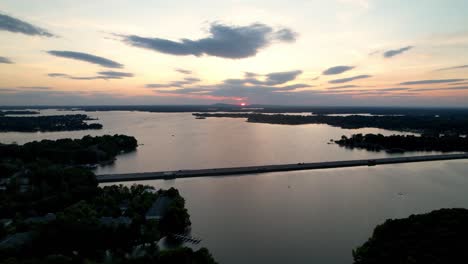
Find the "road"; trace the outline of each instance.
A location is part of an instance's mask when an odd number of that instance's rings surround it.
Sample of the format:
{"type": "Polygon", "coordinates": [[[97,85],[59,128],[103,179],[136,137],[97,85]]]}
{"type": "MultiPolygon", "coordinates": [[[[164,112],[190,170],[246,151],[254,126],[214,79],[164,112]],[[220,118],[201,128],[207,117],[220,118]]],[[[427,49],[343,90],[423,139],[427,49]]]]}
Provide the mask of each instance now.
{"type": "Polygon", "coordinates": [[[271,165],[240,167],[203,169],[170,171],[150,172],[137,173],[115,174],[108,174],[96,175],[97,179],[99,183],[114,182],[152,180],[163,180],[179,178],[199,177],[210,176],[220,176],[246,174],[253,174],[284,171],[305,170],[322,169],[348,167],[367,166],[372,166],[389,164],[436,161],[445,160],[468,159],[468,153],[462,154],[454,154],[434,155],[422,156],[402,157],[390,158],[370,159],[358,160],[336,161],[326,162],[306,163],[271,165]]]}

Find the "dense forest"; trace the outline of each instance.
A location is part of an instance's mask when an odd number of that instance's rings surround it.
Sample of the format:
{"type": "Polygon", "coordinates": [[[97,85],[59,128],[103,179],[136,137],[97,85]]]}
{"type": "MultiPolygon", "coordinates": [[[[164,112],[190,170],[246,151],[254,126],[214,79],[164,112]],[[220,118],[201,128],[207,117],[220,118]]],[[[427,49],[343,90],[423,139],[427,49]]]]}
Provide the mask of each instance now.
{"type": "Polygon", "coordinates": [[[445,152],[454,151],[468,151],[468,137],[452,136],[438,136],[424,135],[420,136],[408,135],[398,135],[384,136],[381,134],[356,134],[349,137],[344,136],[339,140],[335,141],[338,145],[349,148],[359,148],[374,151],[379,151],[384,150],[388,152],[422,151],[441,151],[445,152]]]}
{"type": "Polygon", "coordinates": [[[165,250],[159,250],[157,243],[162,236],[184,233],[190,229],[190,217],[185,206],[185,200],[176,189],[158,190],[148,186],[136,185],[129,187],[116,185],[99,187],[94,174],[87,166],[114,159],[116,155],[137,149],[137,142],[135,138],[122,135],[95,137],[87,136],[80,139],[63,139],[54,141],[46,140],[19,145],[0,145],[0,263],[161,263],[206,264],[216,263],[208,251],[203,248],[197,251],[182,247],[165,250]],[[163,209],[156,209],[156,214],[161,216],[155,220],[148,217],[149,212],[162,200],[166,201],[163,209]]]}
{"type": "Polygon", "coordinates": [[[113,161],[118,154],[135,150],[137,146],[137,140],[132,137],[122,135],[106,136],[97,137],[86,136],[81,139],[62,139],[54,141],[48,140],[27,143],[23,145],[9,144],[0,144],[0,183],[6,190],[0,193],[0,217],[12,217],[14,213],[24,212],[34,214],[35,212],[46,213],[50,209],[60,210],[70,203],[75,202],[94,194],[98,185],[94,174],[85,167],[77,165],[91,165],[103,162],[113,161]]]}
{"type": "Polygon", "coordinates": [[[400,219],[388,220],[383,224],[376,227],[371,238],[361,246],[353,251],[354,264],[376,264],[415,263],[433,264],[452,263],[468,263],[468,252],[466,249],[466,238],[468,235],[468,209],[442,209],[425,214],[417,215],[412,215],[408,218],[400,219]]]}
{"type": "Polygon", "coordinates": [[[51,131],[68,131],[79,130],[98,129],[102,129],[102,125],[97,123],[88,124],[86,121],[92,120],[87,115],[78,114],[74,115],[67,115],[45,116],[8,116],[0,115],[0,132],[7,132],[11,131],[24,132],[51,131]]]}
{"type": "Polygon", "coordinates": [[[1,237],[8,237],[8,243],[0,242],[0,259],[6,261],[1,263],[156,263],[209,264],[216,263],[206,248],[195,251],[184,247],[160,251],[156,242],[164,236],[169,236],[174,233],[184,233],[190,226],[190,217],[185,207],[185,201],[176,189],[154,191],[150,186],[136,185],[129,187],[121,186],[95,187],[94,194],[90,194],[79,201],[72,203],[62,210],[53,212],[53,217],[26,217],[17,213],[12,223],[6,227],[2,227],[1,237]],[[165,216],[159,221],[145,219],[145,214],[156,200],[161,197],[168,197],[173,201],[165,216]]]}
{"type": "Polygon", "coordinates": [[[43,160],[49,161],[54,163],[67,164],[88,164],[112,161],[116,156],[122,152],[127,152],[135,150],[138,144],[136,138],[123,135],[106,135],[93,137],[91,136],[86,136],[80,139],[70,139],[46,140],[30,142],[23,145],[11,144],[0,144],[0,160],[13,160],[18,159],[24,162],[31,162],[43,160]]]}
{"type": "Polygon", "coordinates": [[[218,117],[241,118],[247,118],[247,122],[291,125],[314,124],[324,124],[349,129],[356,129],[370,127],[400,131],[411,131],[435,134],[441,133],[460,134],[468,134],[468,115],[446,115],[442,116],[424,115],[412,115],[372,116],[357,115],[343,116],[318,115],[310,116],[274,114],[275,115],[242,113],[194,113],[193,115],[197,117],[218,117]]]}

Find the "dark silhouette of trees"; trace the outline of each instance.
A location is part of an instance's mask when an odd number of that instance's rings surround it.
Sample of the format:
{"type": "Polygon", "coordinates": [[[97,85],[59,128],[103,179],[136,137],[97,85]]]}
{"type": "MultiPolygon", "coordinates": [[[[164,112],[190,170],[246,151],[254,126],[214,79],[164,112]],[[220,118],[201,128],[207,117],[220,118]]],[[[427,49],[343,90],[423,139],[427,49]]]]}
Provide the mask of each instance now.
{"type": "MultiPolygon", "coordinates": [[[[133,137],[122,135],[106,135],[96,137],[86,136],[81,139],[70,139],[46,140],[30,142],[23,145],[9,144],[0,144],[0,161],[11,160],[20,160],[25,163],[46,160],[58,164],[74,165],[87,164],[94,164],[111,161],[119,154],[123,152],[129,152],[135,150],[137,146],[137,140],[133,137]]],[[[6,165],[3,170],[7,170],[6,165]]]]}
{"type": "Polygon", "coordinates": [[[468,235],[468,209],[442,209],[425,214],[415,215],[402,219],[392,219],[388,220],[383,224],[376,227],[371,238],[361,246],[353,251],[354,264],[381,264],[410,263],[438,264],[441,263],[468,263],[468,252],[466,249],[466,238],[468,235]]]}
{"type": "Polygon", "coordinates": [[[269,115],[265,114],[237,113],[194,113],[193,115],[197,117],[218,117],[241,118],[247,118],[247,122],[291,125],[312,124],[327,124],[333,126],[349,129],[356,129],[370,127],[401,131],[415,131],[436,134],[443,133],[468,134],[468,114],[462,115],[461,114],[453,115],[436,116],[432,115],[412,115],[390,116],[367,116],[359,115],[341,116],[319,115],[312,116],[290,115],[279,114],[269,115]]]}
{"type": "Polygon", "coordinates": [[[384,150],[388,152],[422,151],[441,151],[445,152],[454,151],[468,151],[468,138],[457,136],[440,136],[424,135],[420,136],[408,135],[398,135],[384,136],[381,134],[356,134],[348,138],[346,136],[342,136],[340,140],[335,141],[338,145],[349,148],[360,148],[372,151],[379,151],[384,150]]]}
{"type": "Polygon", "coordinates": [[[0,111],[0,116],[7,115],[37,115],[41,113],[39,111],[23,110],[9,110],[7,111],[0,111]]]}
{"type": "Polygon", "coordinates": [[[172,199],[172,202],[165,216],[161,220],[160,224],[163,230],[168,233],[184,233],[191,224],[190,220],[190,216],[185,206],[185,199],[179,194],[178,190],[174,188],[170,188],[170,189],[166,191],[165,195],[172,199]]]}
{"type": "Polygon", "coordinates": [[[3,132],[13,131],[24,132],[49,131],[70,131],[77,130],[100,129],[102,128],[102,124],[94,123],[89,124],[84,121],[92,120],[87,115],[78,114],[74,115],[68,115],[46,116],[8,116],[0,115],[0,131],[3,132]]]}
{"type": "Polygon", "coordinates": [[[46,140],[18,145],[13,144],[9,145],[0,144],[0,177],[6,190],[0,192],[0,216],[10,217],[17,213],[31,214],[46,213],[62,209],[72,203],[95,196],[97,189],[97,181],[95,176],[88,168],[77,166],[85,164],[94,164],[111,161],[120,153],[134,150],[138,146],[135,138],[122,135],[96,137],[86,136],[81,139],[63,139],[54,141],[46,140]]]}

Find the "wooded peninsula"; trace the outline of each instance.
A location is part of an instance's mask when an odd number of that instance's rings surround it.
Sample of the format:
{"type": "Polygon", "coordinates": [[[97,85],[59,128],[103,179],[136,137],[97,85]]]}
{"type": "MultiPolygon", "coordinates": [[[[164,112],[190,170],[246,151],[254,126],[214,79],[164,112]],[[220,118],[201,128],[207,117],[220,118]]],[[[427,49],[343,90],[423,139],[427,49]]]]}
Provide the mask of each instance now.
{"type": "Polygon", "coordinates": [[[423,135],[419,136],[411,135],[398,135],[384,136],[381,134],[355,134],[350,137],[342,136],[341,140],[337,140],[334,142],[343,147],[365,149],[371,151],[386,151],[392,153],[400,153],[408,151],[440,151],[444,152],[463,151],[468,151],[468,138],[459,136],[441,136],[423,135]]]}
{"type": "Polygon", "coordinates": [[[111,161],[119,154],[135,150],[138,146],[136,138],[122,135],[106,136],[97,137],[86,136],[80,139],[43,140],[22,145],[10,144],[0,144],[0,255],[1,263],[157,263],[212,264],[216,263],[207,249],[203,248],[195,251],[190,248],[180,246],[180,241],[173,239],[173,234],[186,234],[191,228],[190,216],[185,206],[185,200],[176,189],[156,190],[151,186],[136,185],[130,186],[116,185],[99,187],[95,176],[88,166],[111,161]],[[174,240],[179,246],[168,249],[160,249],[157,242],[164,237],[174,240]]]}
{"type": "Polygon", "coordinates": [[[262,123],[288,125],[319,124],[325,124],[347,129],[356,129],[369,127],[400,131],[407,131],[436,134],[438,133],[455,134],[468,134],[468,115],[447,115],[443,116],[425,115],[391,115],[387,116],[359,115],[340,116],[324,115],[313,115],[309,116],[299,115],[269,114],[237,113],[192,113],[196,117],[201,117],[246,118],[247,122],[256,123],[262,123]]]}
{"type": "Polygon", "coordinates": [[[65,115],[43,116],[4,116],[0,115],[0,132],[33,132],[62,131],[85,130],[92,129],[102,129],[103,125],[96,123],[89,124],[85,121],[93,120],[86,115],[80,114],[75,115],[65,115]]]}

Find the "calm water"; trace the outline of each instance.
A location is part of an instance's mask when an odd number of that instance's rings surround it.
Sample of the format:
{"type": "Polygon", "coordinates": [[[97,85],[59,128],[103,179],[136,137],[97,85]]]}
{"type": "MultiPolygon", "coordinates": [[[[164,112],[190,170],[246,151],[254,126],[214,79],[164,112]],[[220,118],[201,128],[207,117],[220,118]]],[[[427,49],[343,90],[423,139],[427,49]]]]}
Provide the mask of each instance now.
{"type": "MultiPolygon", "coordinates": [[[[436,162],[294,172],[283,172],[255,175],[216,177],[138,182],[161,188],[177,187],[186,199],[193,224],[193,234],[203,239],[203,246],[208,247],[220,263],[322,263],[341,264],[352,262],[351,250],[366,240],[375,226],[388,218],[399,218],[444,207],[468,207],[468,194],[467,160],[436,162]]],[[[327,144],[328,140],[355,133],[380,133],[388,135],[396,132],[377,129],[346,130],[323,125],[288,126],[246,123],[241,119],[214,119],[196,120],[188,113],[166,114],[135,112],[93,112],[88,115],[99,118],[105,129],[93,131],[39,133],[0,133],[0,142],[15,142],[22,143],[38,139],[79,138],[88,134],[96,135],[120,133],[135,136],[142,144],[135,153],[119,156],[115,164],[98,169],[97,173],[110,173],[199,168],[352,159],[389,156],[388,154],[346,149],[327,144]]],[[[49,110],[44,114],[53,114],[58,112],[49,110]]]]}
{"type": "Polygon", "coordinates": [[[389,218],[398,218],[446,207],[468,207],[468,178],[466,174],[468,161],[446,161],[383,166],[292,172],[283,172],[255,175],[182,179],[167,181],[152,181],[138,182],[161,188],[177,187],[186,199],[193,226],[192,234],[203,238],[203,246],[209,248],[219,262],[231,264],[242,263],[304,263],[339,264],[352,263],[351,250],[365,241],[371,234],[374,227],[389,218]]]}
{"type": "MultiPolygon", "coordinates": [[[[396,134],[403,134],[398,132],[372,128],[355,130],[343,129],[326,125],[305,125],[295,126],[247,123],[244,119],[220,118],[210,118],[202,120],[197,120],[189,113],[158,113],[114,111],[110,112],[90,112],[86,114],[99,119],[105,128],[101,130],[93,130],[66,132],[28,133],[0,133],[0,142],[5,143],[12,142],[23,143],[35,140],[66,138],[80,138],[86,135],[121,134],[135,136],[141,145],[136,152],[118,156],[117,161],[112,165],[97,169],[97,174],[189,169],[292,163],[371,158],[394,156],[402,156],[402,154],[390,155],[384,152],[370,152],[363,150],[349,150],[333,144],[326,144],[332,139],[339,139],[343,134],[348,136],[354,133],[380,133],[385,135],[396,134]]],[[[74,112],[47,110],[41,113],[46,115],[59,114],[71,114],[84,113],[78,111],[74,112]]],[[[422,153],[415,152],[407,155],[417,155],[422,153]]]]}

